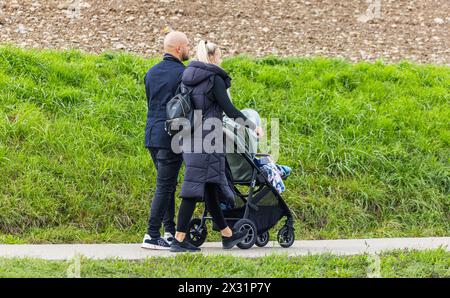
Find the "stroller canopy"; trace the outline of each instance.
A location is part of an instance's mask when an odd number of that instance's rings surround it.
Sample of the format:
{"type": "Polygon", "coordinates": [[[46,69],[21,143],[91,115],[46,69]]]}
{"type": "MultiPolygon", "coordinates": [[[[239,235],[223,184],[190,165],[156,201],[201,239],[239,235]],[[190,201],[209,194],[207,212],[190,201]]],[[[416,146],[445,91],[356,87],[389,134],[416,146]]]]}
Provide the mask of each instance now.
{"type": "MultiPolygon", "coordinates": [[[[246,182],[251,180],[252,167],[249,163],[243,156],[244,153],[249,156],[252,161],[257,152],[258,140],[256,133],[250,129],[244,127],[238,123],[227,117],[223,118],[224,128],[226,157],[232,173],[233,179],[236,182],[246,182]]],[[[259,115],[255,110],[249,109],[245,109],[241,111],[247,118],[258,126],[261,126],[261,119],[259,115]]]]}
{"type": "MultiPolygon", "coordinates": [[[[258,139],[256,133],[250,129],[244,127],[237,122],[233,121],[232,119],[225,116],[223,120],[224,126],[226,153],[245,153],[250,155],[252,159],[257,152],[258,139]],[[233,148],[232,152],[229,150],[233,148]]],[[[247,118],[258,126],[262,125],[261,124],[261,119],[259,115],[255,110],[249,109],[245,109],[241,111],[247,118]]]]}

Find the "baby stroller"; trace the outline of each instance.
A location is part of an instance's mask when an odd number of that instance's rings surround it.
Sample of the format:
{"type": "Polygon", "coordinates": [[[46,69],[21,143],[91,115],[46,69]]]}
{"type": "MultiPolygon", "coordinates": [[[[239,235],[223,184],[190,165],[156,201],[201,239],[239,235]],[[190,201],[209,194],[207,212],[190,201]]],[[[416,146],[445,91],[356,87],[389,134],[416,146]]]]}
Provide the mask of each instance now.
{"type": "MultiPolygon", "coordinates": [[[[234,153],[225,153],[228,165],[227,172],[229,183],[235,193],[235,201],[230,208],[222,210],[228,226],[238,230],[248,230],[248,237],[236,245],[242,249],[249,249],[255,244],[259,247],[263,247],[269,243],[269,230],[277,224],[282,218],[287,217],[284,226],[279,230],[277,239],[280,246],[286,248],[291,246],[294,242],[294,220],[290,210],[280,194],[268,179],[267,175],[255,163],[255,159],[269,155],[256,153],[257,139],[253,132],[248,129],[239,129],[240,125],[225,116],[224,121],[224,132],[226,141],[230,140],[234,142],[235,149],[234,153]]],[[[207,237],[207,231],[206,220],[212,220],[205,207],[202,218],[193,218],[190,222],[186,240],[198,247],[204,243],[207,237]]],[[[253,123],[260,123],[259,115],[255,111],[246,109],[242,111],[253,123]]],[[[218,230],[214,223],[213,230],[218,230]]]]}

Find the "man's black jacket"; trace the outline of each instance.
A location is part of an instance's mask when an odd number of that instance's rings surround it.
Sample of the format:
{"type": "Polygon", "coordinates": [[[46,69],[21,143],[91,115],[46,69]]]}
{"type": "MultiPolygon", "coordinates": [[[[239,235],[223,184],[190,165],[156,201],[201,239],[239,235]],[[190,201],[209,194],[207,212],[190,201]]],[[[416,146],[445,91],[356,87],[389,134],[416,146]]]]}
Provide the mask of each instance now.
{"type": "Polygon", "coordinates": [[[148,107],[146,128],[145,129],[145,146],[155,148],[164,148],[169,149],[170,147],[171,138],[165,130],[166,112],[166,104],[174,95],[181,81],[182,74],[185,69],[184,65],[180,60],[169,54],[165,54],[163,60],[149,69],[145,76],[145,85],[148,107]]]}

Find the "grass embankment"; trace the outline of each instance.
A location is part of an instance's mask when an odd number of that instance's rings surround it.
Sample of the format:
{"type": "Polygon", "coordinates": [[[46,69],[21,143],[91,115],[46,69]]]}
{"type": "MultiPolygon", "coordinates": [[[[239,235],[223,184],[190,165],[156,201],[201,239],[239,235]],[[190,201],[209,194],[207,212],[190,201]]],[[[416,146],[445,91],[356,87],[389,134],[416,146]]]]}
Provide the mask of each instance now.
{"type": "MultiPolygon", "coordinates": [[[[450,235],[450,166],[449,162],[450,150],[450,68],[406,63],[391,65],[363,63],[351,64],[344,61],[320,58],[308,59],[281,59],[270,57],[263,59],[236,57],[225,61],[223,66],[233,78],[232,97],[238,108],[255,108],[266,118],[279,118],[281,149],[279,163],[291,166],[294,174],[287,180],[287,190],[284,195],[297,220],[297,238],[310,239],[350,237],[431,236],[450,235]]],[[[0,47],[0,243],[77,242],[139,242],[146,228],[150,198],[154,190],[155,171],[143,143],[146,111],[143,77],[147,69],[160,59],[146,60],[137,56],[114,53],[91,55],[73,51],[39,51],[0,47]]]]}
{"type": "Polygon", "coordinates": [[[380,277],[450,277],[450,253],[442,249],[426,251],[399,251],[382,254],[379,259],[365,255],[339,257],[328,255],[297,257],[273,256],[251,259],[227,256],[184,255],[167,258],[150,258],[144,261],[102,260],[103,261],[80,258],[79,262],[73,260],[67,261],[48,261],[32,259],[0,259],[0,277],[161,277],[220,277],[224,278],[237,277],[380,277]]]}

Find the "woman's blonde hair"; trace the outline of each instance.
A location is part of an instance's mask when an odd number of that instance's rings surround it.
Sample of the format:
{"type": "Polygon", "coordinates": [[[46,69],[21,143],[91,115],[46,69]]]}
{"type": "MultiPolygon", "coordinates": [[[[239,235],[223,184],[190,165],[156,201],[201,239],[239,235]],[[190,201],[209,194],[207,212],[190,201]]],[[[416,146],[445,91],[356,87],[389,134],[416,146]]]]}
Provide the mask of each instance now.
{"type": "Polygon", "coordinates": [[[203,40],[201,40],[198,45],[197,48],[197,60],[201,62],[208,63],[215,63],[210,59],[216,55],[217,51],[220,51],[220,48],[214,43],[203,40]]]}

